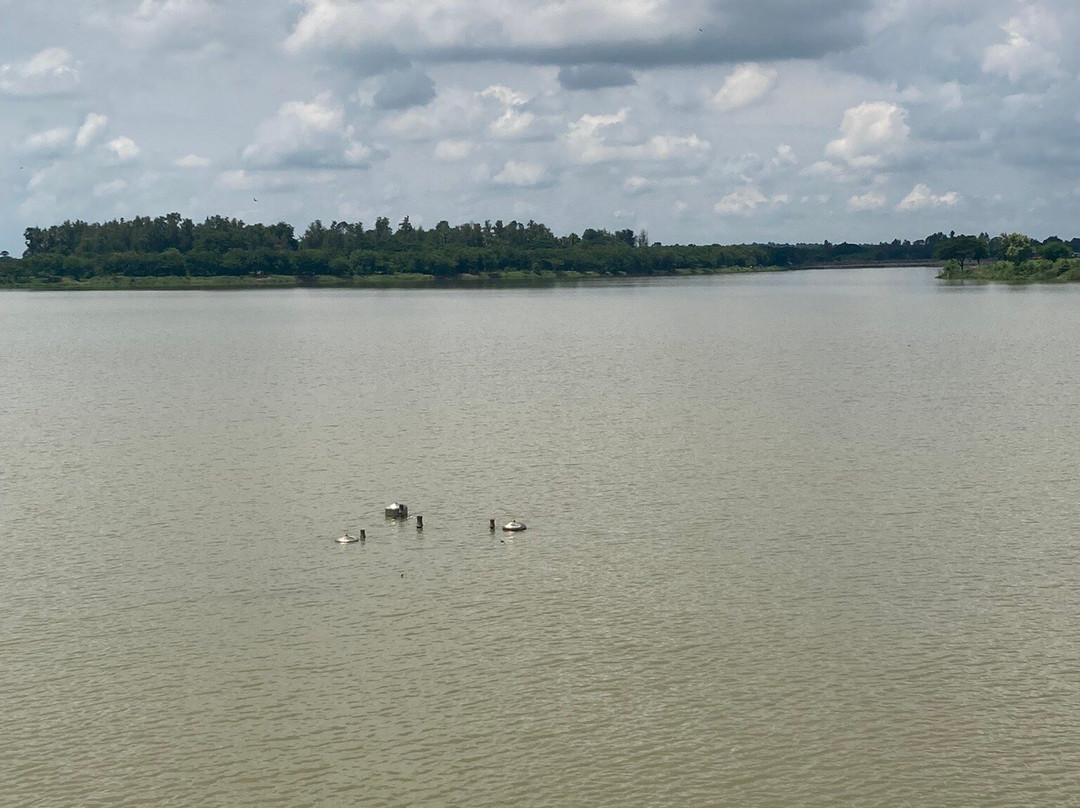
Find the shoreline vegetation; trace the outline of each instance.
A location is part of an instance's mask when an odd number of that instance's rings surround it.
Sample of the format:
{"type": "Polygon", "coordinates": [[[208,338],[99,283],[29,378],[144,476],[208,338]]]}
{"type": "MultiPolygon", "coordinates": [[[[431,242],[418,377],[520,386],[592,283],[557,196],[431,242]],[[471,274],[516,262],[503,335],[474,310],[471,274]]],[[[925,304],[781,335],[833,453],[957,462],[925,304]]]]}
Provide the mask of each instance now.
{"type": "Polygon", "coordinates": [[[1000,282],[1014,284],[1043,283],[1067,283],[1080,282],[1080,258],[1062,258],[1057,260],[1034,259],[1017,262],[1001,261],[972,266],[961,266],[957,261],[949,261],[944,264],[938,278],[950,281],[1000,282]]]}
{"type": "Polygon", "coordinates": [[[26,249],[20,259],[0,251],[0,288],[58,290],[316,288],[363,288],[537,284],[605,278],[658,277],[850,267],[913,266],[943,267],[939,277],[948,280],[992,280],[1016,282],[1080,280],[1080,259],[1073,258],[1080,241],[1065,242],[1055,236],[1041,243],[1019,234],[969,236],[937,233],[923,239],[864,244],[839,243],[667,245],[650,240],[647,231],[593,229],[558,237],[544,224],[495,221],[452,226],[445,220],[429,229],[412,225],[407,215],[394,229],[386,217],[377,218],[372,229],[358,223],[314,221],[299,238],[290,223],[254,224],[213,215],[199,224],[172,212],[164,216],[93,223],[78,221],[25,230],[26,249]]]}

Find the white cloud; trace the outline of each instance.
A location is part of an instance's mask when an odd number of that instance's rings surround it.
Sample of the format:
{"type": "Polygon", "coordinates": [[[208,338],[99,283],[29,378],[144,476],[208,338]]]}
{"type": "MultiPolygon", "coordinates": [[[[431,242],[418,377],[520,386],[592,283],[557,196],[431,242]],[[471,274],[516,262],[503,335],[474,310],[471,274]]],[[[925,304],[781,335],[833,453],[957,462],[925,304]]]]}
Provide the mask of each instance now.
{"type": "Polygon", "coordinates": [[[907,111],[897,104],[886,102],[861,103],[845,111],[840,127],[841,137],[828,143],[825,150],[826,156],[836,159],[853,168],[868,168],[880,166],[886,157],[898,153],[904,147],[911,129],[906,122],[907,111]]]}
{"type": "Polygon", "coordinates": [[[441,104],[439,109],[419,108],[413,108],[385,119],[382,124],[384,128],[398,138],[404,140],[424,140],[439,136],[449,127],[454,127],[457,122],[456,118],[446,116],[446,107],[441,104]]]}
{"type": "Polygon", "coordinates": [[[959,195],[954,190],[941,195],[934,195],[927,185],[920,183],[915,185],[911,192],[901,200],[895,208],[899,211],[914,211],[930,207],[952,207],[957,205],[960,199],[959,195]]]}
{"type": "Polygon", "coordinates": [[[515,91],[508,87],[501,85],[492,85],[483,90],[479,95],[484,98],[494,98],[500,103],[505,106],[523,106],[530,100],[529,96],[515,91]]]}
{"type": "Polygon", "coordinates": [[[434,154],[437,159],[451,162],[462,160],[469,156],[472,150],[472,143],[467,140],[442,140],[437,143],[435,147],[434,154]]]}
{"type": "Polygon", "coordinates": [[[211,163],[211,159],[191,153],[176,159],[174,163],[177,167],[194,169],[210,167],[211,163]]]}
{"type": "Polygon", "coordinates": [[[69,127],[56,127],[42,132],[36,133],[27,138],[24,144],[24,149],[29,152],[47,154],[55,154],[63,150],[71,143],[72,131],[69,127]]]}
{"type": "Polygon", "coordinates": [[[535,115],[524,108],[530,99],[527,95],[515,91],[508,87],[501,85],[491,85],[479,94],[480,98],[493,99],[503,106],[503,111],[500,117],[490,123],[489,132],[494,136],[500,138],[512,138],[522,136],[536,119],[535,115]]]}
{"type": "Polygon", "coordinates": [[[790,201],[788,195],[780,194],[769,198],[756,186],[748,184],[739,188],[723,197],[714,206],[714,211],[721,215],[748,215],[759,208],[775,208],[790,201]]]}
{"type": "Polygon", "coordinates": [[[490,124],[489,130],[492,135],[502,138],[510,138],[524,134],[535,120],[535,115],[526,111],[521,111],[512,107],[507,107],[501,116],[490,124]]]}
{"type": "Polygon", "coordinates": [[[1008,20],[1002,27],[1007,35],[1007,42],[992,45],[985,51],[982,67],[984,72],[1004,75],[1014,84],[1031,74],[1053,77],[1060,75],[1060,58],[1052,47],[1060,38],[1060,29],[1052,14],[1043,6],[1024,4],[1021,13],[1008,20]]]}
{"type": "Polygon", "coordinates": [[[80,127],[75,138],[75,147],[76,151],[80,151],[84,149],[96,140],[99,135],[104,131],[108,123],[108,117],[104,115],[95,113],[90,113],[86,117],[83,123],[80,127]]]}
{"type": "Polygon", "coordinates": [[[576,122],[571,123],[565,139],[575,157],[581,162],[586,163],[598,162],[611,157],[611,150],[605,146],[602,130],[624,123],[628,117],[628,110],[624,107],[618,113],[597,115],[589,114],[582,115],[576,122]]]}
{"type": "Polygon", "coordinates": [[[430,103],[421,107],[413,107],[383,118],[377,125],[397,141],[460,141],[483,137],[482,129],[492,121],[492,111],[489,101],[474,91],[451,85],[440,91],[430,103]]]}
{"type": "Polygon", "coordinates": [[[847,203],[847,210],[854,212],[874,210],[878,209],[884,206],[887,200],[883,194],[871,191],[861,195],[854,195],[850,197],[847,203]]]}
{"type": "Polygon", "coordinates": [[[125,136],[121,136],[112,140],[107,143],[107,148],[116,155],[117,159],[121,162],[127,162],[136,158],[139,154],[140,150],[136,143],[130,138],[125,136]]]}
{"type": "Polygon", "coordinates": [[[536,187],[550,182],[543,166],[535,164],[519,162],[512,160],[506,162],[502,170],[492,178],[494,183],[519,187],[536,187]]]}
{"type": "Polygon", "coordinates": [[[424,49],[451,48],[467,41],[477,46],[561,47],[620,37],[655,39],[690,35],[689,19],[704,22],[709,14],[709,4],[700,0],[579,0],[572,4],[557,3],[531,4],[488,0],[466,3],[449,0],[411,0],[407,3],[390,0],[367,0],[358,3],[347,0],[301,0],[305,8],[284,46],[293,53],[309,49],[360,47],[373,42],[390,42],[399,47],[414,44],[424,49]]]}
{"type": "Polygon", "coordinates": [[[808,177],[823,177],[839,181],[850,178],[848,174],[841,166],[828,161],[823,160],[815,162],[800,171],[800,175],[808,177]]]}
{"type": "Polygon", "coordinates": [[[0,93],[27,97],[46,96],[64,94],[72,91],[80,84],[80,66],[69,51],[61,47],[52,47],[42,50],[25,62],[0,66],[0,93]]]}
{"type": "Polygon", "coordinates": [[[633,159],[639,158],[643,159],[664,160],[683,156],[700,154],[710,149],[710,143],[700,138],[695,133],[687,136],[655,135],[643,144],[629,147],[627,156],[633,159]]]}
{"type": "Polygon", "coordinates": [[[776,85],[777,71],[771,68],[763,68],[757,64],[750,63],[738,66],[732,73],[727,76],[722,87],[711,99],[711,105],[720,112],[729,112],[750,105],[761,99],[776,85]]]}
{"type": "Polygon", "coordinates": [[[634,175],[627,178],[623,184],[623,190],[627,193],[632,194],[641,193],[649,189],[652,184],[647,178],[639,175],[634,175]]]}
{"type": "Polygon", "coordinates": [[[569,131],[563,138],[575,160],[584,163],[593,163],[616,160],[634,160],[661,161],[699,157],[710,149],[710,143],[694,134],[684,136],[664,135],[655,135],[644,141],[607,143],[607,134],[614,128],[619,128],[628,120],[628,110],[624,108],[617,113],[596,115],[586,114],[569,125],[569,131]]]}
{"type": "Polygon", "coordinates": [[[793,165],[798,163],[798,158],[791,146],[786,144],[780,144],[776,150],[776,154],[773,159],[773,164],[777,166],[786,165],[793,165]]]}
{"type": "Polygon", "coordinates": [[[311,102],[293,101],[284,103],[279,109],[277,115],[260,125],[255,140],[242,151],[243,160],[254,166],[266,168],[312,167],[365,167],[374,153],[372,149],[355,139],[353,127],[344,125],[344,108],[333,101],[329,93],[322,93],[311,102]]]}

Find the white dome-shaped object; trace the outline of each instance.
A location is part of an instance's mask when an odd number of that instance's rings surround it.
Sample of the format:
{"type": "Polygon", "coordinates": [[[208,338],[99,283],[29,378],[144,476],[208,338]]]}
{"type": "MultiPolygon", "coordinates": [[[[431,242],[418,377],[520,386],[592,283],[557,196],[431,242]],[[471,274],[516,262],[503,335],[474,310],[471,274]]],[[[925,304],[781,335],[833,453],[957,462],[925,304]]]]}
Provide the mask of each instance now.
{"type": "Polygon", "coordinates": [[[360,540],[347,532],[346,533],[334,540],[338,543],[344,544],[357,542],[360,540]]]}
{"type": "Polygon", "coordinates": [[[502,526],[502,531],[513,532],[518,532],[526,530],[526,525],[516,520],[512,520],[502,526]]]}

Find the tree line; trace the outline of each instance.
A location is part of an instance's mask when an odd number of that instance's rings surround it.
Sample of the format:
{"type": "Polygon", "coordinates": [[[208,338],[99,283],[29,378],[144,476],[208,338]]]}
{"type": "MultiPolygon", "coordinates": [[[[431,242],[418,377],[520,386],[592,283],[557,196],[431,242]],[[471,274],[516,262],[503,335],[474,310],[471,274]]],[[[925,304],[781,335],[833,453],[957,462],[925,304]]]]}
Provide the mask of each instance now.
{"type": "Polygon", "coordinates": [[[518,276],[556,277],[570,273],[593,275],[647,275],[694,271],[731,271],[828,265],[952,261],[962,270],[987,258],[1012,261],[1038,256],[1052,261],[1071,256],[1080,241],[1066,242],[1054,237],[1042,243],[1015,235],[994,237],[935,233],[923,239],[864,244],[841,243],[666,245],[650,240],[647,231],[590,229],[558,236],[542,223],[495,220],[451,225],[446,219],[430,228],[413,225],[407,215],[395,228],[387,217],[378,217],[370,228],[358,222],[314,220],[299,237],[290,223],[250,224],[234,218],[212,216],[199,223],[172,213],[157,217],[139,217],[94,223],[78,220],[24,230],[26,248],[20,261],[0,254],[0,282],[13,283],[68,278],[80,281],[106,276],[148,277],[295,276],[299,281],[318,282],[318,277],[347,278],[375,275],[418,275],[438,278],[518,276]]]}

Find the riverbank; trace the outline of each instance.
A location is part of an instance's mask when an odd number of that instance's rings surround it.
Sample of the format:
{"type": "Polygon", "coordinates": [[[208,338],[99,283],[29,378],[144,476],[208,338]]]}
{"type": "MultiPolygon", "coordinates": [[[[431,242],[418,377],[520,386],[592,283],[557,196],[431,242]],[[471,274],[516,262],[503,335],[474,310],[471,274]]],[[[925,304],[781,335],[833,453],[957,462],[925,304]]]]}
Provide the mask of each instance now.
{"type": "Polygon", "coordinates": [[[790,267],[767,266],[737,267],[677,269],[669,273],[645,275],[568,271],[539,273],[518,271],[497,273],[467,274],[445,277],[416,273],[347,276],[317,275],[312,276],[272,275],[189,277],[181,276],[136,277],[121,275],[105,275],[82,279],[63,276],[56,276],[0,285],[0,289],[32,291],[203,290],[229,290],[307,288],[466,288],[483,286],[548,284],[579,281],[656,277],[681,277],[724,274],[793,271],[790,267]]]}
{"type": "Polygon", "coordinates": [[[967,263],[963,266],[956,260],[947,261],[938,277],[943,280],[997,282],[1015,284],[1042,283],[1063,283],[1080,282],[1080,259],[1068,258],[1055,261],[1043,259],[1030,260],[1017,263],[1004,261],[974,265],[967,263]]]}

